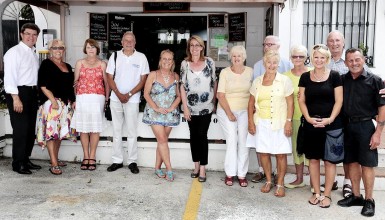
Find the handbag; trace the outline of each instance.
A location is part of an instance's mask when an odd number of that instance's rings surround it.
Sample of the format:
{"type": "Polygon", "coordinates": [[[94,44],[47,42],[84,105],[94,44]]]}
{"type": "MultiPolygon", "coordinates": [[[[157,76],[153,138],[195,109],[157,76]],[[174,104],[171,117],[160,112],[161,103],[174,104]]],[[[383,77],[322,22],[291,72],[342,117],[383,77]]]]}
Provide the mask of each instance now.
{"type": "Polygon", "coordinates": [[[302,115],[301,118],[301,123],[298,130],[297,137],[297,150],[296,148],[298,155],[302,155],[304,152],[304,142],[305,138],[304,127],[304,121],[305,119],[302,115]]]}
{"type": "MultiPolygon", "coordinates": [[[[111,89],[110,91],[108,101],[106,102],[105,109],[105,117],[108,121],[112,121],[112,116],[111,112],[110,103],[111,89]]],[[[116,65],[117,53],[115,50],[114,55],[114,59],[115,67],[113,76],[113,80],[115,79],[116,69],[116,65]]]]}
{"type": "Polygon", "coordinates": [[[342,162],[344,158],[344,133],[342,128],[341,128],[339,129],[338,129],[326,131],[325,152],[324,159],[331,162],[336,163],[342,162]]]}

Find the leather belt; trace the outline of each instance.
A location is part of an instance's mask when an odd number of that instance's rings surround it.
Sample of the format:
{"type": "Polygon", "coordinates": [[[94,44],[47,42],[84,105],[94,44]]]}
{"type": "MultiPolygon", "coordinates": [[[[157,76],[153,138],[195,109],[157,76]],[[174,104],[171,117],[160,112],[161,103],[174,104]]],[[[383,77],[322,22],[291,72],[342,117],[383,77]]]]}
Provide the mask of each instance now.
{"type": "Polygon", "coordinates": [[[372,120],[374,118],[372,117],[349,117],[348,120],[349,123],[359,122],[372,120]]]}

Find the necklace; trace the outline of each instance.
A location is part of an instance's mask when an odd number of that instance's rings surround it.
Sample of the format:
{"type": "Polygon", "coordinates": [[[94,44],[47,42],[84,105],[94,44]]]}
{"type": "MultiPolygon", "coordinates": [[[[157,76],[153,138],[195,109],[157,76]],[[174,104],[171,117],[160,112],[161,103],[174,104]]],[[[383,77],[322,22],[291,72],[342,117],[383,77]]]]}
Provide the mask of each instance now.
{"type": "Polygon", "coordinates": [[[317,83],[318,82],[322,82],[323,80],[325,75],[323,73],[322,76],[319,78],[318,78],[315,71],[313,71],[313,75],[317,83]]]}
{"type": "Polygon", "coordinates": [[[170,79],[170,74],[168,73],[165,74],[160,70],[162,76],[165,83],[166,84],[168,84],[170,79]]]}

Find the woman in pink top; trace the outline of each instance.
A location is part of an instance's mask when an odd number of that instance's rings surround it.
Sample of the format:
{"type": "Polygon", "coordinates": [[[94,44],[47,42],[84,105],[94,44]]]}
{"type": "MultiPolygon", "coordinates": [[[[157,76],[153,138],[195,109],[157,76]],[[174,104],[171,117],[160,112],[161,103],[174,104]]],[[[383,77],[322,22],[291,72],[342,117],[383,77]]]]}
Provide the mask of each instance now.
{"type": "Polygon", "coordinates": [[[75,128],[80,134],[80,139],[82,144],[84,155],[82,163],[80,168],[83,170],[96,170],[96,150],[99,140],[99,136],[102,131],[102,123],[104,116],[104,111],[105,103],[108,98],[108,88],[106,72],[106,63],[99,59],[100,48],[97,42],[92,39],[87,39],[84,44],[83,52],[87,55],[84,59],[77,61],[75,68],[75,91],[77,100],[77,104],[71,127],[75,128]]]}

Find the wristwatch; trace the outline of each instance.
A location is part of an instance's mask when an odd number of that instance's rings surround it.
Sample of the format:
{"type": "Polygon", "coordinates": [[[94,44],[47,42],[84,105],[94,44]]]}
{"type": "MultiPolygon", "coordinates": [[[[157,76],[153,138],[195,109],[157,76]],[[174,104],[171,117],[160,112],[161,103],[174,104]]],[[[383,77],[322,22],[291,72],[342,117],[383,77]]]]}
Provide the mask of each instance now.
{"type": "Polygon", "coordinates": [[[132,93],[130,92],[128,94],[130,98],[132,95],[132,93]]]}

